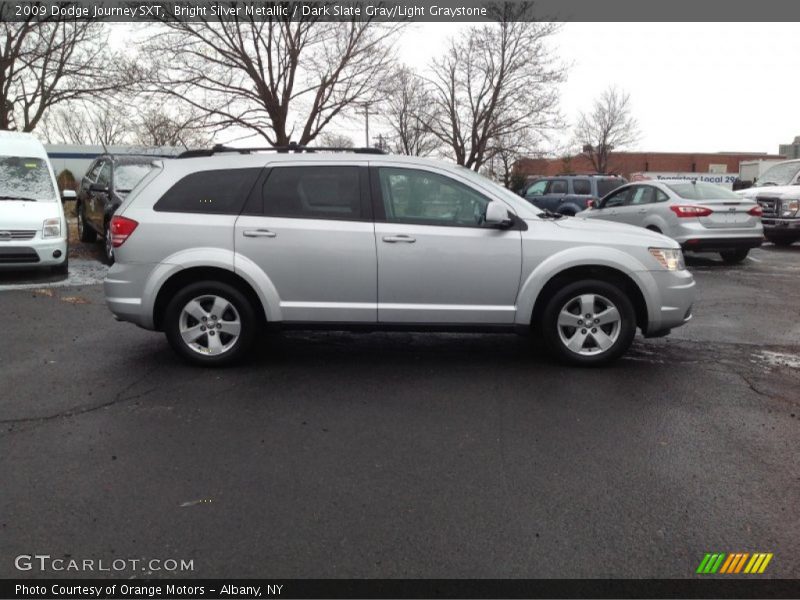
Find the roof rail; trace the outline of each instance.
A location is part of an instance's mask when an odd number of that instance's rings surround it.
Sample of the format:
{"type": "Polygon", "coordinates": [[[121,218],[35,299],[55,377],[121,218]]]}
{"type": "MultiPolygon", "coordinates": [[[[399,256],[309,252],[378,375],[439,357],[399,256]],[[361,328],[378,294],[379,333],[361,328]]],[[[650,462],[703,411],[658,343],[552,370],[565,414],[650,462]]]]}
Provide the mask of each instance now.
{"type": "Polygon", "coordinates": [[[360,147],[356,148],[348,147],[318,146],[301,146],[293,142],[285,146],[273,146],[249,148],[235,148],[218,144],[209,149],[188,150],[178,155],[177,158],[207,157],[219,153],[229,153],[250,154],[254,152],[261,152],[270,151],[282,153],[294,152],[299,153],[330,152],[349,152],[361,154],[386,154],[386,152],[379,148],[367,147],[360,147]]]}

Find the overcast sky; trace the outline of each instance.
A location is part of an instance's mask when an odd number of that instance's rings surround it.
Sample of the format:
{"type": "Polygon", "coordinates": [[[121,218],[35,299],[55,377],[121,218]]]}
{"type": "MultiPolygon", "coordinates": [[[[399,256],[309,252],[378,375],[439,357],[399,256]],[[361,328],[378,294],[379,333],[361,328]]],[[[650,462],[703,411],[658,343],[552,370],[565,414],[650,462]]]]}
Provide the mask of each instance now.
{"type": "MultiPolygon", "coordinates": [[[[555,55],[568,66],[568,80],[561,87],[561,110],[568,122],[574,122],[577,112],[589,108],[594,98],[609,85],[614,84],[630,93],[634,115],[640,123],[641,139],[634,149],[649,151],[690,151],[701,152],[736,151],[777,153],[779,143],[789,143],[800,131],[800,26],[794,23],[566,23],[553,39],[552,48],[555,55]]],[[[421,72],[430,58],[443,50],[449,36],[461,34],[465,24],[420,23],[406,29],[398,45],[399,58],[421,72]]],[[[364,142],[363,118],[337,122],[332,129],[351,136],[358,145],[364,142]]],[[[373,117],[371,134],[381,129],[373,117]]]]}

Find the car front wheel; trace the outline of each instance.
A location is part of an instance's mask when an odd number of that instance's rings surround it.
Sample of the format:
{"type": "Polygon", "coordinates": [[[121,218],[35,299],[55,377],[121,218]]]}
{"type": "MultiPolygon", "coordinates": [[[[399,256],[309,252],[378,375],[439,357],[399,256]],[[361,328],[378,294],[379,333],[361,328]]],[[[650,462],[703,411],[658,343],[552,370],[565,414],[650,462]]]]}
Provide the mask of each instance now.
{"type": "Polygon", "coordinates": [[[167,306],[164,317],[164,330],[167,338],[174,350],[189,362],[203,366],[223,366],[232,364],[242,359],[255,339],[257,323],[254,308],[248,299],[236,288],[223,282],[205,281],[188,285],[177,293],[167,306]]]}
{"type": "Polygon", "coordinates": [[[110,220],[106,223],[104,244],[105,256],[106,264],[110,266],[114,264],[115,258],[113,243],[113,239],[111,229],[111,224],[110,220]]]}
{"type": "Polygon", "coordinates": [[[79,203],[77,210],[77,227],[80,241],[86,243],[91,243],[96,241],[97,234],[86,221],[83,203],[79,203]]]}
{"type": "Polygon", "coordinates": [[[550,298],[543,313],[541,325],[543,338],[549,350],[562,360],[575,365],[590,366],[606,364],[618,358],[629,348],[635,335],[636,319],[633,305],[625,293],[616,285],[600,280],[584,280],[566,284],[550,298]]]}

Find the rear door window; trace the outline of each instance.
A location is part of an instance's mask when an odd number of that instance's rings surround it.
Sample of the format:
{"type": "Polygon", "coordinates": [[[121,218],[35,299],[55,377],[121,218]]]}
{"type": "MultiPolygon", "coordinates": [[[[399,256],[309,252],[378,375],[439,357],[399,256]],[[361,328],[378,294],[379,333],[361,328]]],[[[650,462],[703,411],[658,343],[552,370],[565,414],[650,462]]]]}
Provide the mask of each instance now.
{"type": "Polygon", "coordinates": [[[170,188],[154,206],[154,210],[164,212],[206,213],[213,214],[239,214],[249,192],[262,169],[257,168],[236,169],[201,171],[185,176],[170,188]]]}
{"type": "Polygon", "coordinates": [[[366,189],[368,176],[365,168],[354,166],[294,166],[272,168],[262,189],[263,208],[261,214],[274,217],[316,219],[361,220],[370,218],[368,211],[364,209],[364,195],[361,189],[366,189]]]}
{"type": "Polygon", "coordinates": [[[591,182],[587,179],[574,179],[572,183],[573,183],[573,193],[577,195],[591,195],[591,182]]]}
{"type": "Polygon", "coordinates": [[[626,182],[623,178],[619,177],[620,178],[605,178],[597,180],[598,196],[602,197],[625,184],[626,182]]]}

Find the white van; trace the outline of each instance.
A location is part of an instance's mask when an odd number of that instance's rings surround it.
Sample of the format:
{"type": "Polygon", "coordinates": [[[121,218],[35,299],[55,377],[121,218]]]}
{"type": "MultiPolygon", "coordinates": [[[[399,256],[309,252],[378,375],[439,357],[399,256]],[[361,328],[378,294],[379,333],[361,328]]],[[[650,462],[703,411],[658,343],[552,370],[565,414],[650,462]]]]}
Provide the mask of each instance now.
{"type": "MultiPolygon", "coordinates": [[[[32,134],[6,131],[0,131],[0,269],[22,269],[44,267],[66,274],[68,270],[68,228],[54,174],[43,145],[32,134]]],[[[75,191],[65,191],[64,199],[74,197],[75,191]]]]}

